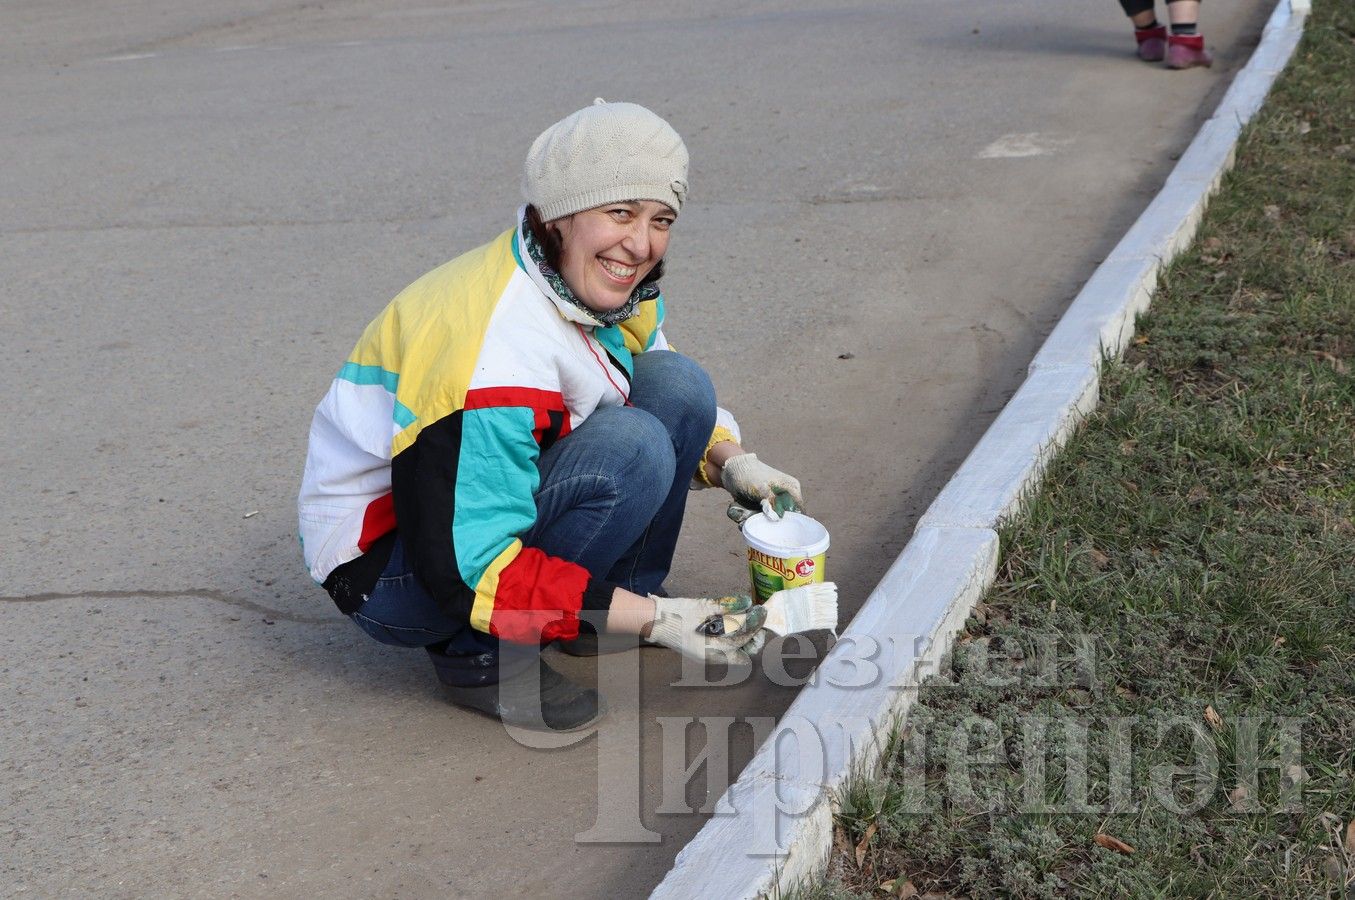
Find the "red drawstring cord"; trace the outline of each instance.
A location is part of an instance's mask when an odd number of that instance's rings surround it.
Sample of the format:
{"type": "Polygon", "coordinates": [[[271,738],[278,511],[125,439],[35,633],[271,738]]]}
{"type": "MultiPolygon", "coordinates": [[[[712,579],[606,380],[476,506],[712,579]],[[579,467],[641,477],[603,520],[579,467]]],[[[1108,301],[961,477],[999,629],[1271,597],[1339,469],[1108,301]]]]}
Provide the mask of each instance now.
{"type": "Polygon", "coordinates": [[[626,406],[631,406],[628,393],[622,390],[612,378],[610,373],[610,369],[606,364],[598,355],[587,335],[579,323],[575,323],[577,329],[594,358],[602,369],[606,378],[613,387],[621,395],[626,406]]]}

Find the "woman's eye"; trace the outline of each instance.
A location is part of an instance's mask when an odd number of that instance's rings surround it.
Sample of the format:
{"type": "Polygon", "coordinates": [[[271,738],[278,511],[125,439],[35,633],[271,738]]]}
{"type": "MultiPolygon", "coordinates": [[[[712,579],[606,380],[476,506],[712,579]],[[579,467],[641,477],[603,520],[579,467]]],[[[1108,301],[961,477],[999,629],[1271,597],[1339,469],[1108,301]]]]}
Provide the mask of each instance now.
{"type": "Polygon", "coordinates": [[[609,213],[615,218],[619,220],[625,220],[630,216],[631,211],[625,208],[618,208],[616,209],[609,210],[609,213]]]}

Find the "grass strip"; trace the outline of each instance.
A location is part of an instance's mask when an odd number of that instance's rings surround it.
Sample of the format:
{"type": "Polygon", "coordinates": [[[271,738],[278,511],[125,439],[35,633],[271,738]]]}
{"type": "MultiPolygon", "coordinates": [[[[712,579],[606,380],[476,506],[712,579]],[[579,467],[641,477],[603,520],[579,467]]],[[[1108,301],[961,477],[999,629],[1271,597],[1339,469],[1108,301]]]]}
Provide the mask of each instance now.
{"type": "Polygon", "coordinates": [[[881,779],[858,779],[844,796],[828,877],[801,896],[1108,897],[1340,897],[1355,888],[1355,359],[1355,2],[1317,0],[1299,50],[1239,144],[1237,164],[1213,201],[1194,245],[1166,271],[1131,351],[1104,371],[1100,407],[1063,451],[1020,519],[1004,529],[998,582],[967,624],[944,674],[928,681],[881,779]]]}

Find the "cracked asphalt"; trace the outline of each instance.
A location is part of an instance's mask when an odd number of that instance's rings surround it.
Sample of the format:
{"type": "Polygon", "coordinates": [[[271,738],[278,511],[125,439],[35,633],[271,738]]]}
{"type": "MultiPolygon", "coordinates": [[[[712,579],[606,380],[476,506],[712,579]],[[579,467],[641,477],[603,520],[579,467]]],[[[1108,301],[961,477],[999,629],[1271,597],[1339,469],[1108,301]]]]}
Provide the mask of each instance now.
{"type": "MultiPolygon", "coordinates": [[[[497,725],[445,705],[420,654],[378,646],[342,619],[300,566],[293,508],[311,410],[366,321],[410,279],[511,225],[522,156],[540,129],[598,96],[646,103],[672,121],[692,151],[692,195],[669,251],[670,338],[711,369],[723,402],[739,416],[752,450],[799,477],[834,539],[827,566],[851,614],[908,538],[913,522],[1020,381],[1027,361],[1082,282],[1146,203],[1255,43],[1268,8],[1257,0],[1210,0],[1202,22],[1219,59],[1213,70],[1172,73],[1138,63],[1117,4],[828,0],[480,2],[237,0],[213,4],[8,2],[0,35],[0,340],[7,376],[0,659],[0,894],[35,896],[635,896],[654,886],[794,691],[759,676],[729,689],[676,687],[677,663],[660,651],[624,654],[644,675],[638,699],[605,684],[618,720],[638,728],[638,745],[612,753],[595,737],[556,751],[520,746],[497,725]],[[598,818],[599,785],[622,784],[654,842],[579,843],[598,818]],[[669,803],[662,794],[705,740],[692,716],[731,719],[729,744],[669,803]]],[[[694,496],[670,591],[724,594],[746,581],[740,543],[712,492],[694,496]]],[[[587,660],[560,665],[585,682],[598,676],[587,660]]]]}

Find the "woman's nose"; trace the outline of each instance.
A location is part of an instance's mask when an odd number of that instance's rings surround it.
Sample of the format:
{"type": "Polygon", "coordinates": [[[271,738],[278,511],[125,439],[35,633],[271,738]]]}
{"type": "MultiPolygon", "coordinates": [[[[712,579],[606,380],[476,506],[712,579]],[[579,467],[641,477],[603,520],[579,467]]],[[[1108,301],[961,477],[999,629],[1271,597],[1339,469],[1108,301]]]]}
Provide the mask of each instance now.
{"type": "Polygon", "coordinates": [[[638,259],[643,260],[648,258],[650,250],[650,239],[647,225],[643,223],[635,223],[628,231],[622,243],[624,248],[638,259]]]}

